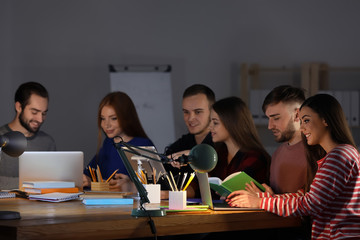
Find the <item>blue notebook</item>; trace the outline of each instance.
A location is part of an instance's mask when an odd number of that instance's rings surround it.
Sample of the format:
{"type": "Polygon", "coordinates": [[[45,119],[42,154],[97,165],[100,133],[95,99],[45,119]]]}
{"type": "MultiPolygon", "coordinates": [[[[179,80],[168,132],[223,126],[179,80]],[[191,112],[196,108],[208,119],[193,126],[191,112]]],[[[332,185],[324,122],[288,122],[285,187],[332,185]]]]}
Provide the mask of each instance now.
{"type": "Polygon", "coordinates": [[[128,205],[133,204],[134,200],[131,198],[85,198],[87,199],[83,199],[82,203],[86,205],[128,205]]]}

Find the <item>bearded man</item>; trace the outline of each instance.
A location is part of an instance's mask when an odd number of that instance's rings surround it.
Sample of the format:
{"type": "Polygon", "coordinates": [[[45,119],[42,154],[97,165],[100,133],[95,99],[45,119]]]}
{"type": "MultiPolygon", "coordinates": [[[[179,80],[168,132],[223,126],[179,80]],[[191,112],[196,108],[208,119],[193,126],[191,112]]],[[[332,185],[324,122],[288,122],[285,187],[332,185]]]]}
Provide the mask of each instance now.
{"type": "Polygon", "coordinates": [[[304,187],[306,181],[307,169],[307,165],[306,154],[300,130],[299,108],[305,99],[304,89],[302,89],[286,85],[285,85],[274,88],[266,97],[262,107],[263,111],[268,118],[268,129],[272,131],[276,142],[282,143],[272,155],[270,169],[270,186],[274,192],[278,194],[295,192],[304,187]]]}
{"type": "MultiPolygon", "coordinates": [[[[19,86],[15,94],[15,108],[16,114],[14,118],[11,122],[0,127],[0,134],[2,135],[11,131],[18,131],[24,134],[27,140],[27,147],[24,151],[55,151],[56,147],[54,139],[46,133],[40,130],[40,128],[45,121],[48,110],[49,95],[45,87],[36,82],[28,82],[19,86]]],[[[1,153],[0,158],[0,189],[9,189],[18,188],[18,174],[19,166],[18,159],[9,156],[4,153],[1,153]]]]}

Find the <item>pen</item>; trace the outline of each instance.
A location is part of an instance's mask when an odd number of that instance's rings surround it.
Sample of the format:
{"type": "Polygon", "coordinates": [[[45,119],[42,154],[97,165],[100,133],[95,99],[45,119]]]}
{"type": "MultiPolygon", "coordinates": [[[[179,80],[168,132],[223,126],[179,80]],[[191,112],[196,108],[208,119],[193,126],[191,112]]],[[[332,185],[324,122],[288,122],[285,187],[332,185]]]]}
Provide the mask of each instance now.
{"type": "Polygon", "coordinates": [[[180,186],[180,190],[183,189],[184,184],[187,177],[188,172],[184,172],[183,178],[180,186]]]}
{"type": "Polygon", "coordinates": [[[182,191],[185,191],[187,187],[188,187],[195,176],[195,172],[191,173],[190,177],[187,183],[182,191]]]}
{"type": "Polygon", "coordinates": [[[178,176],[176,180],[176,185],[179,190],[181,190],[181,188],[178,188],[179,184],[179,181],[181,177],[181,171],[180,173],[179,171],[178,176]]]}

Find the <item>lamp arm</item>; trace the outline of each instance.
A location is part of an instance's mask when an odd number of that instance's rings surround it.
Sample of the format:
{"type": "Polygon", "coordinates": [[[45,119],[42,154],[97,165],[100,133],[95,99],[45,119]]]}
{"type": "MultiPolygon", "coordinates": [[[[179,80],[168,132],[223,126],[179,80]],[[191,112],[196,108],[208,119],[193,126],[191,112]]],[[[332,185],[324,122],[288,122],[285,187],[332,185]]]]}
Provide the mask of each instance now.
{"type": "Polygon", "coordinates": [[[157,162],[167,163],[173,161],[163,154],[157,152],[142,148],[141,147],[130,144],[122,140],[117,144],[120,144],[128,148],[129,149],[123,149],[123,151],[129,152],[142,157],[150,159],[157,162]],[[159,156],[161,160],[154,158],[151,156],[143,154],[136,150],[140,150],[144,152],[145,152],[159,156]]]}
{"type": "Polygon", "coordinates": [[[135,186],[139,193],[140,199],[140,205],[141,207],[144,203],[148,203],[150,202],[147,196],[148,194],[146,190],[139,180],[134,171],[126,155],[123,150],[121,144],[123,143],[114,143],[115,148],[117,149],[118,153],[120,156],[128,173],[130,178],[135,185],[135,186]]]}

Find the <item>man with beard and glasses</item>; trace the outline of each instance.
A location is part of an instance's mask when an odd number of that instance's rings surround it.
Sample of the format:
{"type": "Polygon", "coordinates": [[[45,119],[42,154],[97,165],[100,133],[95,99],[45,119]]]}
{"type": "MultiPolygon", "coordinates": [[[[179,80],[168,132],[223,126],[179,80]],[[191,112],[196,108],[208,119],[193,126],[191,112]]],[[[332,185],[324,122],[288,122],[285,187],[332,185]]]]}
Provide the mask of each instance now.
{"type": "MultiPolygon", "coordinates": [[[[11,131],[18,131],[24,134],[27,140],[27,146],[26,151],[52,151],[56,150],[55,142],[51,136],[40,130],[41,125],[43,124],[47,115],[49,98],[47,90],[41,84],[34,82],[28,82],[19,86],[15,94],[15,109],[16,113],[15,117],[11,122],[0,127],[0,134],[4,134],[11,131]]],[[[7,189],[18,188],[18,174],[19,164],[17,158],[13,158],[1,152],[0,169],[0,189],[7,189]]]]}
{"type": "Polygon", "coordinates": [[[300,128],[299,109],[305,98],[304,90],[290,86],[285,85],[274,88],[266,97],[263,103],[262,108],[265,114],[268,118],[268,129],[272,131],[276,142],[282,143],[272,155],[270,169],[270,186],[274,192],[278,194],[295,192],[306,184],[307,166],[306,154],[302,138],[300,128]]]}
{"type": "MultiPolygon", "coordinates": [[[[187,127],[188,133],[184,135],[175,142],[166,148],[165,153],[169,158],[176,159],[183,155],[187,156],[193,147],[201,143],[213,146],[213,143],[209,127],[210,123],[210,112],[212,104],[215,102],[215,93],[208,87],[201,84],[194,84],[186,89],[183,94],[182,107],[184,121],[187,127]]],[[[181,166],[175,162],[172,163],[173,166],[166,164],[165,165],[166,170],[172,172],[176,178],[179,177],[179,171],[182,176],[186,171],[189,175],[193,171],[189,165],[181,166]]],[[[197,195],[194,191],[199,192],[190,187],[187,190],[190,197],[197,195]]]]}

